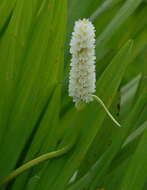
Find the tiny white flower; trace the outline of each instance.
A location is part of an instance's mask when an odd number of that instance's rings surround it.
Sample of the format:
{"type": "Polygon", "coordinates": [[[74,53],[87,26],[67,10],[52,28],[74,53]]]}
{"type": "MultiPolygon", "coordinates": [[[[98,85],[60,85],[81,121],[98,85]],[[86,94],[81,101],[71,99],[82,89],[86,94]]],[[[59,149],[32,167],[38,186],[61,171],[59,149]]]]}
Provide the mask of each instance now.
{"type": "Polygon", "coordinates": [[[72,56],[70,67],[71,66],[69,81],[69,96],[73,97],[73,100],[78,108],[79,103],[85,102],[89,102],[93,100],[92,96],[91,96],[95,91],[95,84],[96,80],[95,69],[95,29],[92,23],[87,19],[82,19],[84,20],[79,20],[75,22],[74,31],[72,34],[72,38],[70,43],[71,49],[70,47],[70,52],[72,56]]]}
{"type": "Polygon", "coordinates": [[[120,127],[120,125],[111,114],[101,99],[97,96],[93,94],[95,92],[96,84],[95,86],[96,81],[95,66],[95,58],[96,60],[95,53],[95,29],[92,23],[87,19],[82,19],[84,20],[79,20],[75,22],[74,31],[72,34],[72,38],[70,44],[70,52],[72,55],[71,63],[70,65],[71,67],[69,79],[69,96],[73,97],[73,101],[78,109],[83,102],[87,103],[92,101],[94,99],[93,98],[103,107],[105,111],[108,115],[113,121],[114,123],[120,127]]]}

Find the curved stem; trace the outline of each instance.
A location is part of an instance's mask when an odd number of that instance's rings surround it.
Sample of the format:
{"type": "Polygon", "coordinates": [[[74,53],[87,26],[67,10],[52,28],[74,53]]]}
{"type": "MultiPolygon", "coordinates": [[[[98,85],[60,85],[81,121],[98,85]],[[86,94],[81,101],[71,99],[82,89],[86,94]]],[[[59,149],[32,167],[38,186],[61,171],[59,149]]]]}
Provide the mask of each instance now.
{"type": "Polygon", "coordinates": [[[93,99],[94,97],[95,99],[104,109],[113,122],[118,126],[121,127],[121,126],[115,119],[111,114],[103,102],[98,96],[94,95],[92,95],[93,99]]]}
{"type": "Polygon", "coordinates": [[[28,169],[29,169],[40,163],[49,159],[51,159],[62,155],[68,152],[71,148],[73,144],[72,142],[71,144],[64,147],[56,151],[50,152],[51,153],[46,153],[26,163],[10,173],[8,176],[3,178],[0,182],[0,186],[8,182],[14,178],[28,169]]]}

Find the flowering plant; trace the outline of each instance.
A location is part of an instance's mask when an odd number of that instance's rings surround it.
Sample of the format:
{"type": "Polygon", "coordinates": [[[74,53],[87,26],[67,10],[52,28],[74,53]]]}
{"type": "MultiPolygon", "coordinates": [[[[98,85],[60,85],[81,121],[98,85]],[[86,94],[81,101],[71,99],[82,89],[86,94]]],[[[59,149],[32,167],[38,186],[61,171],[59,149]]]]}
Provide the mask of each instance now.
{"type": "Polygon", "coordinates": [[[147,66],[146,62],[147,42],[147,0],[101,0],[64,0],[60,1],[54,0],[0,0],[0,7],[0,124],[0,189],[5,190],[119,190],[147,190],[147,184],[147,93],[147,66]]]}

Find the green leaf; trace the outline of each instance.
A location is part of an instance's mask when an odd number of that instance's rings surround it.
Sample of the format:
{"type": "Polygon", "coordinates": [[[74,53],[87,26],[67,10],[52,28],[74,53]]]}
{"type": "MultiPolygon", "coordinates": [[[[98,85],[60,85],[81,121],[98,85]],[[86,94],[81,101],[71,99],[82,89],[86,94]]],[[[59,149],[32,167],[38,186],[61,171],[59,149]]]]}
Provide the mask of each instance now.
{"type": "Polygon", "coordinates": [[[138,75],[138,76],[134,78],[128,83],[124,86],[123,87],[121,90],[122,97],[121,98],[121,103],[120,107],[121,105],[120,115],[122,120],[125,119],[125,118],[129,112],[130,111],[133,100],[133,99],[135,96],[139,83],[141,76],[142,75],[138,75]]]}
{"type": "Polygon", "coordinates": [[[111,8],[112,8],[120,2],[122,0],[106,0],[108,1],[104,1],[100,7],[91,15],[90,20],[93,21],[96,19],[102,14],[106,11],[107,11],[111,8]]]}
{"type": "Polygon", "coordinates": [[[102,57],[103,53],[106,43],[110,40],[112,36],[125,21],[135,10],[139,5],[142,1],[143,0],[136,0],[134,3],[134,0],[127,0],[121,8],[117,14],[106,28],[103,33],[102,32],[98,38],[97,37],[96,45],[97,43],[96,50],[96,54],[98,58],[98,60],[102,57]]]}
{"type": "MultiPolygon", "coordinates": [[[[23,163],[25,163],[35,158],[36,157],[41,155],[47,152],[50,152],[55,150],[56,141],[57,141],[54,130],[58,130],[59,114],[61,86],[58,85],[54,91],[53,94],[49,100],[49,104],[45,110],[40,122],[39,123],[36,131],[32,140],[32,142],[26,155],[24,159],[23,163]],[[46,149],[42,151],[42,150],[45,145],[46,149]],[[49,139],[51,141],[50,144],[48,143],[49,139]],[[39,149],[39,154],[38,152],[39,149]]],[[[26,182],[32,170],[30,169],[16,179],[14,184],[12,188],[13,189],[17,190],[18,189],[22,189],[26,182]]]]}
{"type": "Polygon", "coordinates": [[[113,160],[110,166],[108,173],[113,172],[113,169],[114,171],[116,167],[117,169],[121,164],[122,163],[133,155],[139,142],[142,135],[147,128],[147,126],[146,128],[147,122],[144,123],[140,126],[132,133],[129,135],[122,145],[120,150],[113,160]]]}
{"type": "MultiPolygon", "coordinates": [[[[112,143],[111,148],[107,150],[104,154],[104,158],[106,158],[102,160],[101,166],[105,164],[105,166],[101,170],[100,172],[96,171],[98,172],[90,188],[93,190],[94,190],[95,187],[97,187],[100,181],[100,180],[104,174],[107,170],[112,158],[113,158],[118,150],[119,150],[122,143],[125,138],[128,134],[133,128],[136,121],[139,116],[145,105],[147,100],[147,96],[146,92],[147,88],[145,89],[144,89],[140,95],[140,96],[133,108],[133,109],[126,120],[122,126],[120,135],[119,136],[116,132],[116,137],[112,143]],[[109,160],[107,159],[108,157],[109,159],[109,160]]],[[[99,164],[98,163],[98,167],[97,169],[99,168],[99,164]]]]}
{"type": "Polygon", "coordinates": [[[29,41],[28,47],[27,54],[24,60],[24,66],[21,75],[20,81],[18,81],[17,88],[15,89],[14,102],[13,109],[9,118],[8,126],[9,127],[1,145],[0,154],[2,155],[0,158],[0,167],[2,170],[0,177],[6,176],[15,166],[25,145],[31,136],[33,131],[38,123],[38,119],[42,113],[48,101],[48,98],[52,92],[56,85],[62,84],[60,79],[61,79],[63,69],[63,58],[61,59],[59,58],[63,56],[63,50],[65,31],[65,11],[63,11],[59,21],[58,15],[55,14],[60,12],[62,7],[61,4],[64,6],[63,2],[58,4],[57,8],[57,12],[54,11],[54,7],[56,4],[54,0],[50,0],[49,2],[47,1],[43,10],[39,16],[36,21],[29,41]],[[50,71],[53,70],[53,72],[50,71]]]}
{"type": "Polygon", "coordinates": [[[12,11],[15,6],[17,0],[12,0],[14,1],[8,0],[4,0],[6,1],[2,1],[0,5],[0,21],[1,19],[0,26],[0,33],[1,33],[4,27],[7,23],[7,22],[9,19],[10,15],[12,11]]]}
{"type": "MultiPolygon", "coordinates": [[[[122,190],[126,189],[125,190],[135,189],[134,190],[142,189],[144,184],[145,184],[147,177],[147,148],[146,150],[147,144],[147,131],[146,129],[140,141],[129,165],[127,171],[120,189],[122,190]]],[[[147,127],[147,124],[146,125],[147,127]]]]}
{"type": "Polygon", "coordinates": [[[0,93],[0,105],[1,103],[0,110],[1,114],[0,115],[0,129],[1,131],[0,136],[0,140],[1,140],[8,128],[7,124],[9,116],[9,114],[11,111],[13,102],[15,85],[16,85],[18,78],[18,74],[20,71],[20,60],[20,56],[19,56],[21,53],[21,57],[24,54],[23,43],[25,43],[30,26],[31,20],[32,6],[28,7],[26,2],[26,4],[25,5],[23,0],[21,1],[17,1],[16,6],[11,17],[11,19],[7,29],[1,41],[0,46],[1,55],[0,58],[1,62],[1,66],[0,73],[1,71],[0,80],[0,88],[4,90],[0,93]],[[23,31],[18,29],[21,24],[21,28],[25,28],[25,34],[23,31]],[[27,14],[26,12],[27,9],[27,14]]]}
{"type": "Polygon", "coordinates": [[[112,162],[106,175],[103,179],[102,184],[103,187],[109,190],[118,189],[119,189],[120,186],[124,176],[125,175],[131,160],[133,156],[137,146],[143,133],[147,128],[147,122],[146,122],[142,125],[129,136],[126,140],[122,146],[121,150],[120,151],[116,156],[112,162]]]}

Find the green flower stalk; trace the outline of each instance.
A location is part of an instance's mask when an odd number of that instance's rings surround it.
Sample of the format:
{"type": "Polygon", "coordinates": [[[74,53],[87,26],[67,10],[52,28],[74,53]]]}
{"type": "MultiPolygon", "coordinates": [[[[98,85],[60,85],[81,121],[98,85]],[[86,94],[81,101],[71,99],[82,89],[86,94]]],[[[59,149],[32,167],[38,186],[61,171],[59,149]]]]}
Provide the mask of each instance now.
{"type": "Polygon", "coordinates": [[[66,153],[72,148],[73,144],[73,143],[70,144],[56,151],[50,152],[42,155],[26,163],[18,168],[12,172],[7,176],[5,177],[1,180],[0,181],[0,186],[10,181],[25,171],[41,163],[50,159],[51,159],[61,156],[66,153]]]}

